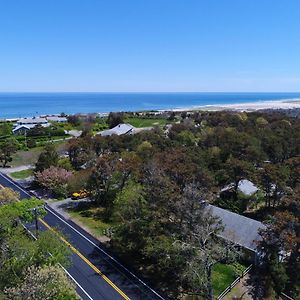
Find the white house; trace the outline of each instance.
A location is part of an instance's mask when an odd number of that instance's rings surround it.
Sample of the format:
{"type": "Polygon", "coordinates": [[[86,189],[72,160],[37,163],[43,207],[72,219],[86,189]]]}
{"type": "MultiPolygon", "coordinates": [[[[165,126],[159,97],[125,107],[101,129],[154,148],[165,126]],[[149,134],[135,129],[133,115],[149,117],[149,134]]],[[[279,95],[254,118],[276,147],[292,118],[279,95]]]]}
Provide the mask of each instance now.
{"type": "Polygon", "coordinates": [[[38,125],[44,127],[48,127],[52,124],[48,123],[48,122],[46,118],[34,117],[32,118],[22,118],[18,119],[16,123],[13,126],[13,134],[24,134],[31,129],[38,125]]]}

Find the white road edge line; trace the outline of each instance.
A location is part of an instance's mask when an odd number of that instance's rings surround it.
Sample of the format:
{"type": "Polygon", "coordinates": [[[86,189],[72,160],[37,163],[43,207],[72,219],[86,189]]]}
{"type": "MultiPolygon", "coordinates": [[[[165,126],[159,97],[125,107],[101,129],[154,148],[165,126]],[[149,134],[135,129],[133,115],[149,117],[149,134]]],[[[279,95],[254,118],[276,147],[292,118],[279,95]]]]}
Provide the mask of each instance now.
{"type": "MultiPolygon", "coordinates": [[[[49,205],[50,209],[45,206],[46,211],[47,210],[54,215],[64,223],[67,225],[82,237],[107,256],[126,271],[127,272],[136,279],[143,285],[153,292],[154,294],[160,298],[160,299],[165,300],[165,299],[154,290],[150,287],[133,273],[124,266],[114,258],[105,251],[102,249],[88,238],[85,236],[71,225],[54,212],[53,211],[53,210],[49,205]]],[[[10,179],[2,175],[4,174],[0,173],[2,177],[6,179],[25,193],[29,196],[31,197],[31,195],[25,190],[10,179]]]]}
{"type": "MultiPolygon", "coordinates": [[[[90,300],[94,300],[85,290],[76,280],[60,263],[58,264],[71,279],[83,292],[90,300]]],[[[35,235],[23,224],[22,223],[23,228],[31,235],[31,237],[35,240],[37,239],[35,235]]],[[[20,187],[13,182],[11,180],[11,183],[15,185],[15,186],[19,188],[28,195],[30,196],[27,191],[25,191],[20,187]]],[[[0,174],[3,178],[7,179],[6,177],[2,176],[1,172],[0,174]]],[[[8,181],[10,181],[9,178],[8,181]]],[[[49,253],[50,255],[52,254],[50,253],[49,253]]]]}
{"type": "Polygon", "coordinates": [[[107,256],[127,272],[141,283],[150,290],[157,296],[161,299],[164,300],[166,300],[154,290],[150,287],[133,273],[124,266],[113,257],[107,253],[107,252],[102,249],[92,241],[67,222],[54,212],[53,211],[53,207],[52,209],[49,205],[50,209],[47,207],[44,208],[54,215],[78,234],[86,240],[103,253],[107,256]]]}
{"type": "Polygon", "coordinates": [[[74,282],[83,292],[90,300],[94,300],[83,288],[75,279],[63,266],[59,264],[61,267],[65,272],[74,282]]]}

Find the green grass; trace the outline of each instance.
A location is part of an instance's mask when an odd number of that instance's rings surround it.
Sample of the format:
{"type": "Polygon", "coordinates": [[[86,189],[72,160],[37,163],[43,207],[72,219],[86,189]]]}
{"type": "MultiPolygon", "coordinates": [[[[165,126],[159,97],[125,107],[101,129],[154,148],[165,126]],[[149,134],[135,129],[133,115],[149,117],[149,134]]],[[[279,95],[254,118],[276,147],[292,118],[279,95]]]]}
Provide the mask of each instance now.
{"type": "Polygon", "coordinates": [[[217,296],[227,288],[246,268],[246,267],[238,263],[227,265],[229,264],[225,264],[217,263],[213,268],[212,275],[213,287],[214,295],[217,296]]]}
{"type": "Polygon", "coordinates": [[[24,179],[28,177],[33,175],[33,170],[31,169],[27,169],[25,170],[19,171],[10,173],[10,177],[11,176],[16,179],[24,179]]]}
{"type": "Polygon", "coordinates": [[[68,209],[68,212],[72,218],[78,221],[91,230],[92,233],[97,237],[102,237],[105,235],[103,231],[109,228],[114,224],[103,221],[103,217],[104,208],[95,207],[85,208],[80,209],[80,207],[76,209],[68,209]]]}
{"type": "Polygon", "coordinates": [[[37,148],[33,148],[27,151],[23,151],[23,150],[16,152],[12,157],[12,161],[10,164],[14,167],[25,165],[33,165],[36,163],[39,156],[43,149],[43,147],[35,147],[37,148]]]}
{"type": "MultiPolygon", "coordinates": [[[[22,150],[17,151],[13,156],[12,154],[12,162],[9,164],[13,167],[15,167],[25,165],[34,165],[37,161],[40,154],[44,148],[43,146],[39,146],[34,148],[33,148],[26,151],[22,150]]],[[[58,152],[65,148],[66,142],[67,141],[53,141],[58,152]]]]}
{"type": "Polygon", "coordinates": [[[168,124],[166,123],[170,123],[169,121],[163,118],[143,118],[133,117],[129,117],[124,120],[124,123],[128,123],[135,127],[139,128],[141,127],[145,127],[162,126],[168,124]]]}

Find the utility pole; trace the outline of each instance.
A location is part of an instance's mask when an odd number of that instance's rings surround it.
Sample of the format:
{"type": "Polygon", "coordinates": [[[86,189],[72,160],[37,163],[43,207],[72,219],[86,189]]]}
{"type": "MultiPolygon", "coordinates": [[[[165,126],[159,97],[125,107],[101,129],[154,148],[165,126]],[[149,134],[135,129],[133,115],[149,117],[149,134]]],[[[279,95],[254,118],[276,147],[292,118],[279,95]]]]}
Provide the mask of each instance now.
{"type": "Polygon", "coordinates": [[[37,208],[34,208],[33,210],[35,219],[35,224],[36,234],[37,238],[39,233],[38,220],[38,215],[37,208]]]}

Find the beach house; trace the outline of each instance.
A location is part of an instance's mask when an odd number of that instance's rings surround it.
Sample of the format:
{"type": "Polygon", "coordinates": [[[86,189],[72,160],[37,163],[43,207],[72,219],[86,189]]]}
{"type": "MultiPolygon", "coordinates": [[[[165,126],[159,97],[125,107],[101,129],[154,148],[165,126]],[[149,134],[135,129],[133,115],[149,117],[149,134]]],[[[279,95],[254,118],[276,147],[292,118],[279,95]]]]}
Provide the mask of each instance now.
{"type": "Polygon", "coordinates": [[[38,125],[43,127],[47,127],[51,125],[46,118],[34,117],[32,118],[22,118],[18,119],[16,123],[13,126],[13,134],[20,135],[20,134],[24,134],[31,129],[38,125]]]}

